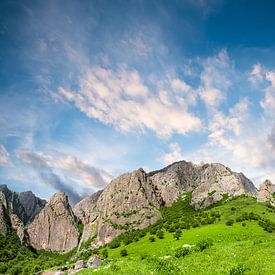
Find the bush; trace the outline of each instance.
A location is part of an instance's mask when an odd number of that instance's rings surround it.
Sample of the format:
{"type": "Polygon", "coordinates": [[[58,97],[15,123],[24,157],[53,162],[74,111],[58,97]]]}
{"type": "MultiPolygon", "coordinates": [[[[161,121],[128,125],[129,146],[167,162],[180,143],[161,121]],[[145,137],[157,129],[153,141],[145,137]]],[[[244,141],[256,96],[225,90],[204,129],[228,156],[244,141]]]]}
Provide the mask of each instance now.
{"type": "Polygon", "coordinates": [[[155,237],[151,236],[150,238],[149,236],[149,241],[151,242],[155,242],[155,237]]]}
{"type": "Polygon", "coordinates": [[[246,225],[245,221],[244,223],[243,221],[242,226],[245,227],[246,225]]]}
{"type": "Polygon", "coordinates": [[[108,253],[107,249],[104,249],[102,252],[102,257],[104,258],[108,258],[108,253]]]}
{"type": "Polygon", "coordinates": [[[173,235],[175,239],[179,240],[179,239],[181,236],[182,235],[181,230],[177,230],[174,235],[173,235]]]}
{"type": "Polygon", "coordinates": [[[144,253],[143,252],[140,256],[140,259],[143,260],[147,258],[148,258],[148,254],[144,253]]]}
{"type": "Polygon", "coordinates": [[[239,265],[230,269],[230,273],[228,274],[233,275],[241,275],[245,274],[246,269],[247,270],[243,265],[239,265]]]}
{"type": "Polygon", "coordinates": [[[120,254],[123,258],[124,257],[128,255],[128,253],[126,249],[122,249],[120,252],[120,254]]]}
{"type": "Polygon", "coordinates": [[[228,226],[232,226],[234,222],[234,220],[230,219],[227,221],[226,222],[227,227],[228,226]]]}
{"type": "Polygon", "coordinates": [[[189,252],[191,252],[189,248],[181,247],[179,249],[178,247],[175,251],[175,257],[179,258],[181,257],[185,257],[187,255],[191,253],[189,252]]]}
{"type": "Polygon", "coordinates": [[[112,249],[116,248],[120,246],[120,241],[118,239],[114,239],[109,245],[110,248],[112,249]]]}
{"type": "Polygon", "coordinates": [[[156,234],[159,239],[163,239],[164,237],[164,232],[162,230],[158,230],[156,234]]]}
{"type": "Polygon", "coordinates": [[[213,244],[213,240],[209,238],[202,240],[197,243],[196,247],[197,247],[199,251],[202,251],[206,249],[207,248],[211,247],[213,244]]]}

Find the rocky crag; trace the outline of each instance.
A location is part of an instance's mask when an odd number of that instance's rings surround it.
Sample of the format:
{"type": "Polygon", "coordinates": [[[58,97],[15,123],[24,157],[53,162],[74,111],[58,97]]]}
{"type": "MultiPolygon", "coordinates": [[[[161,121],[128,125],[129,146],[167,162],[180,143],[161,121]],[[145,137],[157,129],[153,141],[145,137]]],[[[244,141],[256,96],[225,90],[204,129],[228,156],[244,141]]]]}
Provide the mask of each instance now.
{"type": "Polygon", "coordinates": [[[260,186],[259,188],[259,192],[257,194],[257,201],[262,202],[270,202],[271,205],[275,206],[275,184],[271,184],[273,183],[269,180],[265,180],[260,186]]]}
{"type": "Polygon", "coordinates": [[[244,194],[257,197],[258,201],[269,201],[274,204],[274,185],[268,181],[262,184],[258,193],[252,182],[241,173],[236,173],[219,163],[197,165],[190,162],[180,161],[159,170],[147,173],[142,168],[130,173],[126,173],[112,180],[104,189],[85,198],[76,204],[72,211],[67,196],[63,193],[57,193],[47,203],[37,198],[30,192],[16,193],[8,190],[6,186],[0,186],[0,232],[5,235],[11,226],[16,230],[21,242],[29,242],[34,248],[42,248],[57,251],[68,251],[80,244],[87,241],[93,246],[99,246],[109,242],[115,237],[128,230],[145,228],[161,218],[160,206],[169,206],[183,194],[187,192],[192,192],[192,203],[195,208],[204,208],[220,200],[226,196],[235,196],[244,194]]]}
{"type": "Polygon", "coordinates": [[[192,204],[197,208],[204,208],[222,199],[224,195],[234,196],[244,194],[255,196],[257,191],[253,183],[242,174],[233,172],[228,168],[220,164],[210,164],[196,165],[190,162],[181,161],[168,166],[160,170],[147,173],[142,169],[129,173],[124,174],[113,180],[109,183],[102,193],[89,203],[89,200],[85,199],[76,205],[74,209],[75,214],[80,218],[84,226],[85,237],[81,237],[83,242],[90,238],[94,238],[93,245],[98,246],[109,242],[115,237],[127,230],[134,229],[143,228],[157,221],[161,216],[159,209],[162,206],[171,206],[173,202],[179,198],[183,193],[192,192],[192,204]]]}
{"type": "Polygon", "coordinates": [[[80,231],[77,225],[78,225],[77,220],[70,206],[68,201],[68,197],[62,192],[55,194],[29,225],[27,230],[30,240],[31,245],[36,248],[49,249],[53,251],[68,251],[72,249],[78,245],[80,237],[80,231]]]}

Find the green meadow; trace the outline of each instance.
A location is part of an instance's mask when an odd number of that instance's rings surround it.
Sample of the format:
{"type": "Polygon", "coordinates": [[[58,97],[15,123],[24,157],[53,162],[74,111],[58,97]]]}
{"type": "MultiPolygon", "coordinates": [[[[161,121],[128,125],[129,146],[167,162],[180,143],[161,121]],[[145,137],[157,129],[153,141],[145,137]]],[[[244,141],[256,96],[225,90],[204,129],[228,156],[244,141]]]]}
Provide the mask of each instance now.
{"type": "MultiPolygon", "coordinates": [[[[77,274],[205,274],[275,274],[275,209],[266,204],[258,203],[254,198],[242,197],[226,198],[218,205],[202,211],[195,211],[187,205],[188,200],[179,200],[170,208],[162,209],[163,215],[163,221],[144,230],[139,239],[135,237],[129,242],[130,234],[121,237],[114,241],[116,248],[111,244],[99,250],[99,254],[107,256],[105,263],[100,268],[83,270],[77,274]],[[268,220],[270,224],[270,229],[259,225],[262,220],[268,220]],[[192,223],[190,229],[181,229],[183,222],[188,222],[192,223]],[[215,215],[218,217],[214,222],[208,219],[215,215]],[[163,236],[158,237],[158,230],[163,231],[163,236]],[[211,224],[204,224],[205,220],[211,224]]],[[[135,231],[134,236],[139,235],[135,231]]]]}

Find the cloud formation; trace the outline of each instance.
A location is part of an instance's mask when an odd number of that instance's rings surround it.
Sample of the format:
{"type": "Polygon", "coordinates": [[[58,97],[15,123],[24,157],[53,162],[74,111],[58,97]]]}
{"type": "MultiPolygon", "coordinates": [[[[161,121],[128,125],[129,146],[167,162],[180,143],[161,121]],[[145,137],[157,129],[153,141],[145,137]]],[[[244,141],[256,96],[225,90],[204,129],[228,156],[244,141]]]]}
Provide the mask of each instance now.
{"type": "Polygon", "coordinates": [[[169,153],[163,155],[162,159],[165,165],[168,165],[174,162],[179,161],[184,159],[184,156],[181,149],[180,145],[177,143],[173,143],[169,145],[170,152],[167,152],[169,153]]]}
{"type": "Polygon", "coordinates": [[[51,186],[56,190],[66,192],[73,203],[77,202],[86,194],[96,190],[104,188],[106,185],[112,178],[110,174],[103,170],[98,169],[80,160],[76,156],[67,155],[56,152],[53,155],[45,154],[41,152],[37,152],[23,149],[17,151],[17,158],[27,165],[34,169],[45,184],[51,186]]]}
{"type": "MultiPolygon", "coordinates": [[[[135,130],[143,132],[148,129],[154,132],[160,137],[168,137],[175,133],[184,135],[190,132],[198,131],[201,127],[201,122],[199,118],[189,110],[188,103],[183,95],[178,95],[170,91],[169,93],[161,89],[159,90],[156,82],[151,83],[151,89],[144,82],[139,73],[135,70],[129,70],[123,67],[116,71],[99,67],[89,68],[89,71],[80,80],[79,85],[79,89],[75,91],[68,90],[60,87],[59,92],[65,99],[73,103],[83,112],[89,117],[97,120],[105,124],[113,126],[123,132],[128,132],[135,130]]],[[[182,89],[184,84],[182,82],[180,88],[182,89]]],[[[175,83],[179,86],[178,82],[175,83]]]]}
{"type": "Polygon", "coordinates": [[[5,166],[7,167],[12,165],[12,162],[11,162],[9,154],[5,147],[1,144],[0,145],[0,166],[5,166]]]}

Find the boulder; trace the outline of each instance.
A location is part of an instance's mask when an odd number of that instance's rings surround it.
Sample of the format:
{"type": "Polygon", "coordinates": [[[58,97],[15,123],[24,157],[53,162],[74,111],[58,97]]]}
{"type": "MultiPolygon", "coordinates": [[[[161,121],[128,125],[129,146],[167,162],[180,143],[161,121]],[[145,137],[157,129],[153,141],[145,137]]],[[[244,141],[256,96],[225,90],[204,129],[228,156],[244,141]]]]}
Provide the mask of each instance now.
{"type": "Polygon", "coordinates": [[[74,268],[74,270],[79,270],[83,268],[87,268],[87,263],[85,261],[81,260],[80,260],[76,262],[74,268]]]}
{"type": "Polygon", "coordinates": [[[93,256],[90,258],[89,259],[87,263],[87,265],[90,269],[91,268],[97,267],[102,265],[103,260],[97,256],[93,256]]]}

